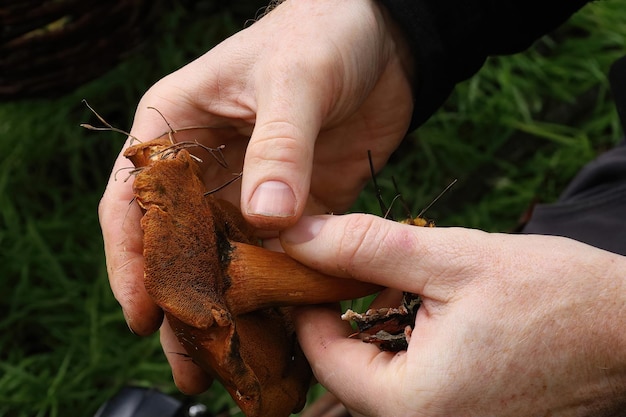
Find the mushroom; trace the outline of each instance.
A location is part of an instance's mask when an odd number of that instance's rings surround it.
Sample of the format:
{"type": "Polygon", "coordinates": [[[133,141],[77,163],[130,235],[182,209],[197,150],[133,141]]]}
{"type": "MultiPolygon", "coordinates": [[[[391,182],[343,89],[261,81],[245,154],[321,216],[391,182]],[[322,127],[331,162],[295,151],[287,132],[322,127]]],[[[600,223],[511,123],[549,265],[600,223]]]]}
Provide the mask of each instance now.
{"type": "Polygon", "coordinates": [[[331,302],[361,297],[379,291],[378,286],[353,280],[327,276],[302,265],[285,254],[267,250],[259,246],[249,226],[235,206],[208,193],[201,178],[198,161],[182,144],[172,144],[171,138],[159,138],[154,140],[129,147],[124,153],[135,165],[134,195],[139,206],[145,211],[141,223],[143,233],[145,268],[144,282],[147,292],[163,310],[179,341],[193,361],[209,374],[222,383],[246,416],[286,416],[303,408],[312,376],[309,365],[298,344],[292,321],[293,306],[331,302]]]}

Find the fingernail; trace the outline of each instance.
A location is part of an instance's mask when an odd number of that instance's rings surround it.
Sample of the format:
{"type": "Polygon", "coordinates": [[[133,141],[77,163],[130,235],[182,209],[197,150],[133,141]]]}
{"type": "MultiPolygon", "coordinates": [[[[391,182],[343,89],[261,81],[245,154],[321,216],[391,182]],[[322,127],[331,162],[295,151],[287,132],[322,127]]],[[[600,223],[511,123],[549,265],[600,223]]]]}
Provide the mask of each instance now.
{"type": "Polygon", "coordinates": [[[310,216],[308,217],[303,217],[292,227],[282,232],[280,236],[282,241],[288,244],[299,244],[307,242],[311,240],[317,236],[327,220],[327,216],[310,216]]]}
{"type": "Polygon", "coordinates": [[[269,217],[290,217],[295,215],[296,209],[296,200],[295,195],[291,188],[286,184],[280,181],[268,181],[259,185],[255,191],[247,207],[247,213],[251,215],[257,215],[269,217]]]}

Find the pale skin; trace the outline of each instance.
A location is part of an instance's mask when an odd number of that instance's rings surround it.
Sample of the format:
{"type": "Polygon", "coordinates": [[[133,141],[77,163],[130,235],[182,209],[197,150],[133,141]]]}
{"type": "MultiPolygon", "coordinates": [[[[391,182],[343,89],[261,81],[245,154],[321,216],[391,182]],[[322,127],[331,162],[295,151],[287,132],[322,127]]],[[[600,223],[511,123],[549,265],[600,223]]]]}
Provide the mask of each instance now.
{"type": "MultiPolygon", "coordinates": [[[[208,188],[216,187],[231,179],[233,172],[243,171],[242,181],[226,188],[219,196],[240,206],[246,219],[267,237],[275,236],[277,231],[294,224],[305,213],[341,212],[349,208],[369,178],[367,151],[371,149],[375,166],[380,168],[402,139],[408,127],[413,106],[410,79],[411,65],[408,50],[391,22],[374,1],[346,0],[340,2],[306,0],[283,3],[255,24],[229,38],[200,58],[161,80],[146,93],[139,104],[130,134],[142,140],[149,140],[168,130],[159,113],[147,107],[157,108],[176,129],[192,126],[210,126],[214,128],[180,132],[175,135],[176,141],[197,140],[208,146],[226,145],[224,152],[230,166],[224,170],[200,149],[197,154],[207,162],[205,176],[208,188]]],[[[121,305],[130,328],[141,336],[152,333],[161,325],[162,315],[143,288],[142,234],[139,225],[140,212],[136,206],[128,207],[132,197],[131,181],[115,180],[115,173],[131,164],[120,155],[116,162],[99,210],[111,289],[121,305]]],[[[193,364],[180,355],[177,341],[165,323],[161,333],[162,342],[177,384],[182,391],[192,393],[204,390],[210,382],[193,364]]]]}
{"type": "MultiPolygon", "coordinates": [[[[626,314],[626,258],[566,238],[543,236],[492,234],[461,228],[421,228],[403,225],[368,215],[307,217],[280,236],[287,253],[304,263],[330,274],[374,282],[391,288],[423,294],[423,304],[418,313],[408,350],[397,354],[380,351],[377,347],[347,337],[353,330],[340,319],[335,307],[303,308],[298,316],[299,339],[319,381],[339,398],[357,416],[619,416],[626,404],[626,337],[622,329],[626,314]]],[[[398,304],[400,296],[390,289],[375,302],[381,306],[398,304]]]]}
{"type": "MultiPolygon", "coordinates": [[[[199,150],[206,163],[205,179],[209,187],[218,186],[243,169],[241,185],[226,188],[220,196],[238,204],[247,220],[259,230],[267,245],[276,247],[279,230],[283,248],[295,258],[323,271],[425,295],[408,352],[394,355],[346,337],[348,330],[334,308],[303,308],[298,316],[298,336],[319,381],[358,415],[386,416],[487,415],[588,415],[582,412],[615,405],[626,393],[626,343],[619,324],[625,322],[624,284],[626,265],[624,258],[562,238],[489,234],[466,229],[416,228],[366,216],[336,216],[322,220],[307,215],[347,210],[369,178],[367,150],[372,149],[375,167],[380,168],[405,135],[413,107],[410,81],[420,65],[414,66],[403,38],[384,11],[372,0],[288,0],[254,25],[229,38],[203,56],[157,83],[141,99],[130,134],[146,141],[168,130],[160,116],[147,106],[158,108],[176,129],[191,126],[213,127],[177,133],[176,140],[197,140],[211,147],[224,144],[229,170],[221,169],[199,150]]],[[[142,240],[138,207],[128,205],[132,197],[131,182],[115,181],[113,174],[99,208],[111,287],[133,332],[146,336],[161,327],[161,340],[179,389],[188,393],[201,392],[212,382],[194,364],[177,354],[181,348],[143,287],[142,240]]],[[[397,302],[393,290],[377,299],[378,305],[397,302]]],[[[112,171],[131,165],[120,156],[112,171]]]]}

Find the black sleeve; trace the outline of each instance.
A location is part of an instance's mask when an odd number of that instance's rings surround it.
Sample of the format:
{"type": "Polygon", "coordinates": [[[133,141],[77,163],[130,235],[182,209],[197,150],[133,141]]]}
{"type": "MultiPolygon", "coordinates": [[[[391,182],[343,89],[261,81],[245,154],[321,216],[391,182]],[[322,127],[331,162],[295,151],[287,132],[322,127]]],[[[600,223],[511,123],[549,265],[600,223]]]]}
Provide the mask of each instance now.
{"type": "Polygon", "coordinates": [[[444,102],[456,84],[474,74],[483,64],[487,56],[519,52],[527,48],[537,39],[557,27],[588,2],[587,0],[386,0],[380,0],[405,32],[411,46],[417,65],[417,80],[415,84],[415,106],[411,129],[416,128],[432,115],[444,102]]]}

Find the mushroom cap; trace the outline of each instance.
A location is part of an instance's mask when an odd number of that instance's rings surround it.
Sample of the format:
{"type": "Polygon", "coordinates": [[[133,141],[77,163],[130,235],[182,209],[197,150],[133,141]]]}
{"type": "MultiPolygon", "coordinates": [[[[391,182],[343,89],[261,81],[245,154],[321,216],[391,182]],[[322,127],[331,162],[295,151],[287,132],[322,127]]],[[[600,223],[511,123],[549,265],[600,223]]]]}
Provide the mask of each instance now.
{"type": "Polygon", "coordinates": [[[205,186],[200,178],[198,164],[185,149],[163,156],[168,145],[159,139],[153,145],[149,142],[131,148],[125,153],[138,164],[146,164],[137,174],[133,186],[137,202],[146,211],[140,223],[144,234],[144,283],[149,294],[163,310],[179,341],[193,361],[209,374],[220,381],[247,416],[287,416],[303,408],[312,375],[309,365],[298,345],[289,308],[270,308],[236,315],[231,314],[226,296],[232,278],[227,273],[231,250],[230,240],[253,244],[251,229],[232,205],[206,194],[205,186]]]}
{"type": "Polygon", "coordinates": [[[124,154],[138,167],[133,185],[136,202],[145,210],[141,223],[144,247],[144,281],[147,292],[163,310],[179,341],[193,361],[214,378],[222,383],[245,414],[249,417],[264,416],[285,417],[302,409],[312,377],[311,369],[298,344],[293,324],[291,306],[331,302],[361,297],[381,290],[376,285],[324,275],[299,263],[283,253],[269,251],[258,246],[251,227],[246,223],[238,209],[231,204],[207,194],[198,163],[183,146],[172,145],[167,138],[132,146],[124,154]]]}

